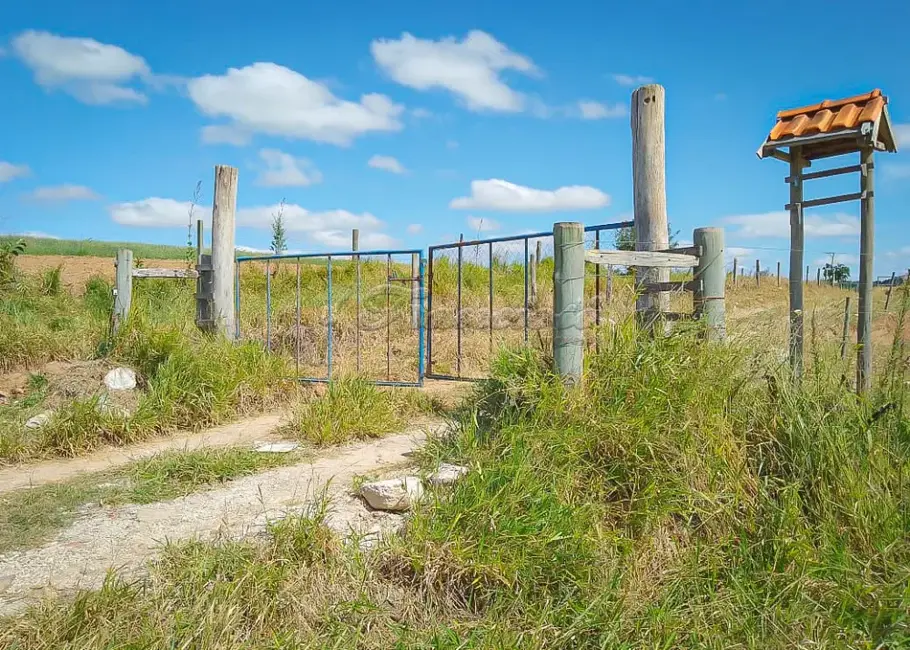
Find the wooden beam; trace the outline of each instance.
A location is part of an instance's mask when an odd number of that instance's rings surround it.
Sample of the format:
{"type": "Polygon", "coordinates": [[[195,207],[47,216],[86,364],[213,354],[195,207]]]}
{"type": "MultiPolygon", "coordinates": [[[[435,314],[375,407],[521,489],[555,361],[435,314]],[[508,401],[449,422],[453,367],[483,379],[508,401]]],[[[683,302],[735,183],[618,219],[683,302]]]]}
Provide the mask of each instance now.
{"type": "Polygon", "coordinates": [[[585,254],[586,261],[596,264],[605,264],[617,266],[635,266],[656,268],[694,267],[698,265],[698,257],[691,255],[653,251],[590,250],[589,250],[585,254]]]}
{"type": "Polygon", "coordinates": [[[682,247],[664,249],[657,252],[672,253],[676,253],[697,256],[701,256],[702,252],[701,247],[692,245],[694,246],[682,247]]]}
{"type": "MultiPolygon", "coordinates": [[[[802,209],[856,200],[860,200],[868,198],[866,190],[861,192],[852,193],[804,201],[801,204],[802,209]]],[[[785,206],[785,210],[792,210],[794,206],[791,202],[785,206]]]]}
{"type": "MultiPolygon", "coordinates": [[[[834,176],[844,174],[855,172],[861,172],[865,173],[865,167],[861,164],[830,169],[816,172],[806,173],[801,173],[801,177],[803,181],[834,176]]],[[[787,176],[784,181],[789,184],[792,180],[792,176],[787,176]]]]}
{"type": "Polygon", "coordinates": [[[191,269],[146,268],[135,268],[132,272],[132,278],[170,279],[189,278],[194,279],[198,277],[198,271],[191,269]]]}

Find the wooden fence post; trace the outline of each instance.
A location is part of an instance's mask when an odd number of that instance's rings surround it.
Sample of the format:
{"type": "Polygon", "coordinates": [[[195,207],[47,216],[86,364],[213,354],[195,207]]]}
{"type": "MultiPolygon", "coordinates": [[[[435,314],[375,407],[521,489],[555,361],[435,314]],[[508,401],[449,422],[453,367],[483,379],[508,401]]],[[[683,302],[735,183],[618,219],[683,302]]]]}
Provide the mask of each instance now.
{"type": "Polygon", "coordinates": [[[821,282],[821,267],[817,268],[817,286],[820,286],[821,282]]]}
{"type": "MultiPolygon", "coordinates": [[[[666,201],[665,128],[665,89],[657,83],[639,87],[632,93],[631,110],[634,217],[637,251],[658,251],[670,248],[666,201]]],[[[636,298],[636,312],[639,322],[649,327],[669,309],[669,292],[649,293],[643,290],[645,285],[669,280],[670,268],[637,267],[635,271],[636,298]]]]}
{"type": "Polygon", "coordinates": [[[704,318],[706,327],[705,336],[708,341],[721,341],[725,339],[725,294],[726,274],[724,256],[724,230],[720,228],[697,228],[693,234],[693,245],[701,249],[698,264],[695,268],[693,297],[695,318],[704,318]]]}
{"type": "Polygon", "coordinates": [[[128,317],[131,305],[132,283],[132,275],[134,260],[132,249],[121,249],[117,252],[115,265],[116,269],[116,277],[114,301],[114,316],[111,330],[116,334],[128,317]]]}
{"type": "Polygon", "coordinates": [[[760,288],[760,260],[757,259],[756,262],[755,268],[756,282],[756,286],[760,288]]]}
{"type": "Polygon", "coordinates": [[[555,370],[565,384],[571,386],[580,383],[582,376],[584,348],[584,283],[585,261],[584,230],[581,223],[573,222],[563,222],[554,225],[554,263],[553,280],[554,286],[553,309],[553,354],[555,370]]]}
{"type": "Polygon", "coordinates": [[[860,189],[862,194],[861,205],[860,260],[859,265],[857,341],[858,345],[857,376],[856,389],[859,394],[863,394],[871,390],[872,368],[872,333],[874,238],[874,167],[873,162],[874,150],[870,145],[861,149],[860,161],[866,171],[860,177],[860,189]]]}
{"type": "MultiPolygon", "coordinates": [[[[355,362],[356,372],[360,374],[361,366],[361,261],[359,255],[354,255],[355,277],[355,338],[356,358],[355,362]]],[[[351,249],[356,253],[359,249],[359,229],[352,229],[352,244],[351,249]]]]}
{"type": "Polygon", "coordinates": [[[779,260],[777,263],[777,286],[780,287],[781,277],[781,265],[779,260]]]}
{"type": "Polygon", "coordinates": [[[732,284],[734,288],[736,285],[738,266],[738,259],[734,258],[733,263],[733,267],[732,284]]]}
{"type": "Polygon", "coordinates": [[[536,255],[535,259],[538,266],[542,260],[542,242],[538,239],[536,242],[536,252],[535,250],[536,255]]]}
{"type": "Polygon", "coordinates": [[[896,274],[896,272],[892,272],[891,276],[888,290],[886,295],[886,299],[885,303],[884,310],[887,311],[890,303],[891,297],[893,291],[896,274]]]}
{"type": "Polygon", "coordinates": [[[847,341],[849,333],[850,311],[850,304],[851,300],[850,296],[847,296],[845,302],[845,306],[843,322],[842,337],[840,353],[841,360],[845,360],[846,353],[847,341]]]}
{"type": "Polygon", "coordinates": [[[230,339],[235,338],[235,219],[238,173],[237,168],[218,164],[215,168],[215,180],[213,198],[212,236],[213,298],[213,314],[217,329],[221,334],[230,339]]]}
{"type": "Polygon", "coordinates": [[[536,257],[535,254],[531,254],[530,259],[530,305],[536,308],[538,297],[537,269],[539,258],[536,257]]]}
{"type": "MultiPolygon", "coordinates": [[[[789,195],[790,215],[789,300],[789,340],[790,364],[794,378],[801,379],[803,372],[804,309],[802,268],[804,260],[804,231],[802,203],[803,199],[802,174],[804,163],[801,147],[791,147],[789,195]]],[[[806,267],[806,283],[809,283],[808,267],[806,267]]]]}

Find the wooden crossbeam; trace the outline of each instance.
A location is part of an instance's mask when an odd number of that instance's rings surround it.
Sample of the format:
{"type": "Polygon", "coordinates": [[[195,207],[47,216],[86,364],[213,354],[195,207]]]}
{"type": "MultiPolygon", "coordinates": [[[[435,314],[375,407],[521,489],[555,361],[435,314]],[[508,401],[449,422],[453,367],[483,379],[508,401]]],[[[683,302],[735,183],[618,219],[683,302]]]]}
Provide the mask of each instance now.
{"type": "Polygon", "coordinates": [[[675,253],[644,251],[596,250],[587,250],[585,256],[586,261],[591,263],[618,266],[635,266],[659,268],[694,267],[698,265],[699,258],[693,255],[675,253]]]}
{"type": "Polygon", "coordinates": [[[133,278],[172,279],[184,278],[195,279],[199,275],[198,271],[190,269],[147,268],[133,268],[132,275],[133,278]]]}

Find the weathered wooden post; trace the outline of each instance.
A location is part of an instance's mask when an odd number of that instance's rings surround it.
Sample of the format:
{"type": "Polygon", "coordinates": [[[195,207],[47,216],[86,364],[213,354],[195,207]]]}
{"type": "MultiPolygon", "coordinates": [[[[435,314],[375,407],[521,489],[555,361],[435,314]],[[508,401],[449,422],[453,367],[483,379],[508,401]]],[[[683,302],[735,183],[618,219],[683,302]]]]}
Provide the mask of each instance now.
{"type": "MultiPolygon", "coordinates": [[[[790,326],[789,331],[790,357],[791,370],[796,379],[802,378],[803,370],[803,339],[804,335],[802,266],[804,261],[803,189],[801,172],[804,166],[803,156],[799,147],[793,147],[790,152],[789,195],[790,228],[789,295],[790,326]]],[[[808,283],[808,265],[806,271],[806,282],[808,283]]]]}
{"type": "Polygon", "coordinates": [[[760,287],[760,260],[757,259],[756,262],[755,267],[755,271],[756,287],[760,287]]]}
{"type": "Polygon", "coordinates": [[[820,286],[821,282],[821,267],[817,268],[817,286],[820,286]]]}
{"type": "MultiPolygon", "coordinates": [[[[665,130],[665,89],[657,84],[648,84],[640,87],[633,92],[631,103],[631,122],[633,146],[632,158],[633,172],[634,218],[636,237],[636,251],[658,251],[670,248],[666,203],[665,130]]],[[[665,292],[649,293],[644,290],[645,285],[669,281],[670,268],[637,267],[635,271],[636,301],[636,312],[640,324],[650,328],[669,308],[669,294],[665,292]]]]}
{"type": "Polygon", "coordinates": [[[863,171],[860,176],[861,209],[860,256],[859,266],[857,339],[858,347],[857,374],[856,391],[861,394],[868,392],[871,388],[872,368],[872,324],[874,237],[874,181],[873,146],[863,146],[860,151],[860,161],[863,171]]]}
{"type": "Polygon", "coordinates": [[[849,333],[850,313],[850,304],[851,300],[850,296],[847,296],[845,302],[845,306],[843,322],[842,337],[840,353],[841,360],[844,360],[846,355],[847,341],[849,333]]]}
{"type": "Polygon", "coordinates": [[[726,273],[724,259],[724,232],[722,228],[708,228],[695,229],[693,235],[693,243],[696,249],[700,249],[698,263],[694,271],[693,292],[694,311],[696,318],[703,318],[706,326],[705,334],[707,341],[722,341],[726,338],[725,321],[725,295],[726,273]]]}
{"type": "Polygon", "coordinates": [[[777,263],[777,286],[780,287],[781,279],[781,265],[779,260],[777,263]]]}
{"type": "Polygon", "coordinates": [[[584,267],[585,263],[584,230],[581,223],[572,222],[554,224],[554,264],[553,279],[554,287],[553,310],[553,354],[555,370],[567,386],[572,386],[580,383],[582,377],[584,346],[584,267]]]}
{"type": "Polygon", "coordinates": [[[126,249],[120,249],[117,253],[115,262],[116,272],[116,277],[114,293],[114,310],[112,330],[115,335],[128,317],[131,304],[133,269],[134,259],[132,250],[126,249]]]}
{"type": "Polygon", "coordinates": [[[213,300],[213,315],[217,330],[226,337],[231,339],[235,338],[235,303],[234,299],[235,287],[235,219],[238,173],[237,168],[218,164],[215,168],[215,180],[213,197],[212,236],[213,300]]]}
{"type": "Polygon", "coordinates": [[[733,264],[732,284],[734,288],[736,286],[738,266],[738,259],[734,257],[733,264]]]}
{"type": "Polygon", "coordinates": [[[891,279],[890,277],[889,287],[886,295],[886,299],[885,303],[884,310],[887,311],[890,303],[891,297],[893,290],[896,276],[896,272],[892,272],[891,279]]]}
{"type": "Polygon", "coordinates": [[[530,305],[535,308],[537,307],[538,293],[537,274],[538,259],[533,253],[530,258],[530,305]]]}

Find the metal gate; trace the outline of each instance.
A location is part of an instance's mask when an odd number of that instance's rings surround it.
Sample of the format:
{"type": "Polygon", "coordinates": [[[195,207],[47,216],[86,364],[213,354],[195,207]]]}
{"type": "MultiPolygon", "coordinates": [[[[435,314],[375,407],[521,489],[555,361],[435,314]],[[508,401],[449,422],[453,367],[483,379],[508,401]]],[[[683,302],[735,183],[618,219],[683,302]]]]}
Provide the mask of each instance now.
{"type": "Polygon", "coordinates": [[[260,340],[271,352],[286,356],[292,362],[296,380],[307,382],[327,382],[346,375],[362,376],[379,385],[421,386],[424,374],[424,257],[421,249],[401,249],[320,253],[241,256],[237,258],[235,283],[236,339],[260,340]]]}
{"type": "MultiPolygon", "coordinates": [[[[428,247],[427,349],[426,377],[436,379],[470,380],[483,378],[499,345],[538,345],[546,349],[552,329],[552,294],[553,246],[552,231],[504,237],[455,242],[428,247]]],[[[590,234],[589,244],[596,249],[600,247],[602,233],[632,226],[632,221],[587,226],[584,231],[590,234]]],[[[599,267],[594,270],[594,326],[601,325],[601,272],[599,267]]]]}

